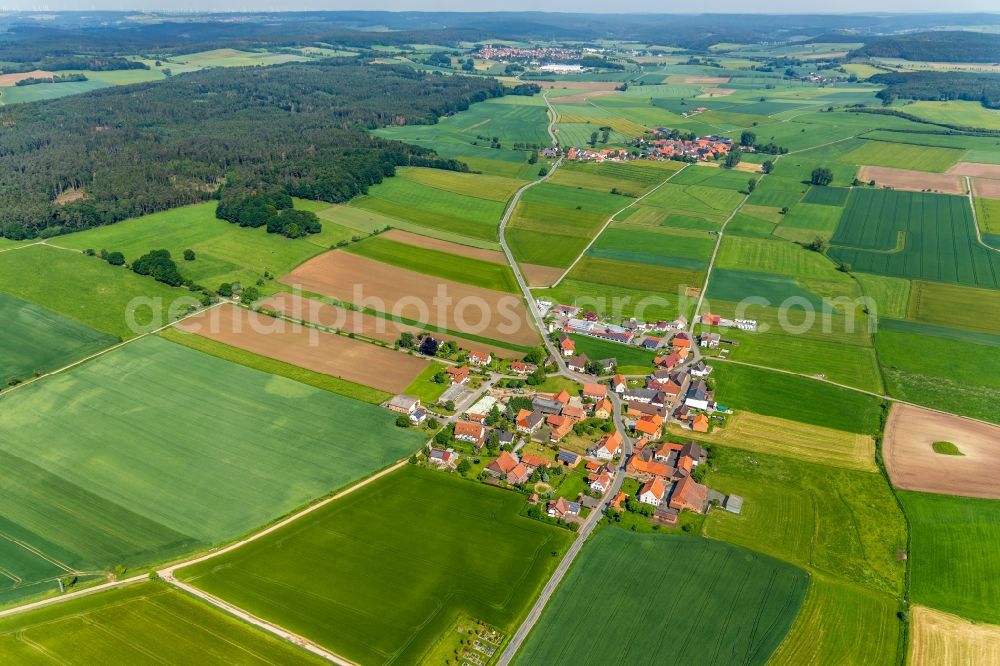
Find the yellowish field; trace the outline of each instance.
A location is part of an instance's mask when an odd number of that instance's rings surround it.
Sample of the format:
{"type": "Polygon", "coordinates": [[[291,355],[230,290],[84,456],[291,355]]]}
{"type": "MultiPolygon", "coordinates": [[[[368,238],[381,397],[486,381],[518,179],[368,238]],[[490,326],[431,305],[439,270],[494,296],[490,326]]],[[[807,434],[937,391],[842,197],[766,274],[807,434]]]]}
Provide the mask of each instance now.
{"type": "MultiPolygon", "coordinates": [[[[748,412],[739,412],[730,416],[724,428],[716,428],[713,432],[698,434],[699,438],[711,443],[764,453],[778,455],[805,461],[861,471],[876,471],[874,456],[875,445],[872,437],[748,412]]],[[[677,434],[686,433],[677,426],[671,425],[671,431],[677,434]]]]}
{"type": "Polygon", "coordinates": [[[631,137],[641,135],[646,131],[646,127],[637,123],[623,118],[591,116],[572,114],[560,114],[559,119],[559,123],[568,123],[593,124],[595,129],[605,126],[609,127],[613,130],[631,137]]]}
{"type": "Polygon", "coordinates": [[[912,620],[910,662],[914,666],[991,666],[1000,663],[1000,626],[987,624],[975,624],[959,617],[921,606],[914,606],[911,611],[912,620]]]}
{"type": "Polygon", "coordinates": [[[431,187],[470,196],[497,201],[507,201],[523,183],[515,179],[502,176],[466,173],[436,169],[413,167],[402,167],[397,170],[397,176],[431,187]]]}
{"type": "Polygon", "coordinates": [[[995,290],[916,280],[912,284],[907,317],[923,322],[989,333],[1000,334],[1000,291],[995,290]]]}

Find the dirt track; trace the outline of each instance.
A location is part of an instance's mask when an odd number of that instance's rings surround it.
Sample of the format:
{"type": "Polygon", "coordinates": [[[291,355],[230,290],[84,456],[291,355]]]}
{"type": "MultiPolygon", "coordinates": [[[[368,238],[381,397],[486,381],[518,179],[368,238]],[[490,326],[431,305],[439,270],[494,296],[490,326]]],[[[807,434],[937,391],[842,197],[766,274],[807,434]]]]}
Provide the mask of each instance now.
{"type": "Polygon", "coordinates": [[[914,666],[937,666],[941,665],[970,666],[993,666],[1000,663],[1000,626],[985,624],[975,624],[959,617],[921,606],[914,606],[912,610],[912,634],[910,662],[914,666]]]}
{"type": "Polygon", "coordinates": [[[963,180],[956,174],[941,174],[894,168],[870,166],[861,166],[858,173],[858,179],[865,183],[875,179],[876,186],[890,186],[897,190],[916,191],[930,190],[950,194],[965,194],[965,188],[963,180]]]}
{"type": "Polygon", "coordinates": [[[885,431],[884,446],[886,468],[894,485],[903,489],[973,497],[1000,499],[1000,427],[898,403],[892,407],[885,431]],[[955,444],[964,456],[943,455],[933,451],[932,444],[937,441],[946,441],[955,444]]]}
{"type": "MultiPolygon", "coordinates": [[[[259,305],[292,318],[313,323],[369,338],[386,342],[391,344],[397,341],[403,331],[415,334],[422,332],[421,328],[375,316],[323,303],[319,301],[287,293],[280,293],[261,301],[259,305]]],[[[496,346],[484,344],[449,335],[435,333],[435,339],[454,341],[461,349],[486,351],[503,358],[520,359],[524,353],[496,346]]]]}
{"type": "Polygon", "coordinates": [[[324,333],[285,321],[262,315],[234,305],[224,305],[183,321],[178,328],[248,351],[322,373],[394,393],[402,392],[427,365],[428,361],[340,335],[324,333]]]}
{"type": "Polygon", "coordinates": [[[527,346],[539,344],[538,334],[530,322],[523,299],[511,294],[448,281],[343,252],[331,251],[315,257],[281,278],[282,283],[377,311],[461,333],[465,333],[527,346]]]}

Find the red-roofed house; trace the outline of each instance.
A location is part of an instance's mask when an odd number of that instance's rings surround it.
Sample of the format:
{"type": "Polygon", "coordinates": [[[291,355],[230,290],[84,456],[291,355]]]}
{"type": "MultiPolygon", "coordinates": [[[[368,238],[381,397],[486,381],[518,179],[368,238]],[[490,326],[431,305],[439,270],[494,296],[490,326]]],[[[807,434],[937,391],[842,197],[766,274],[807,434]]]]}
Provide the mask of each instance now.
{"type": "Polygon", "coordinates": [[[669,506],[679,511],[688,510],[698,513],[703,512],[707,497],[707,490],[706,486],[699,484],[691,476],[684,476],[676,485],[670,500],[669,506]]]}
{"type": "Polygon", "coordinates": [[[472,350],[474,351],[469,351],[467,356],[469,363],[478,366],[483,366],[488,365],[492,360],[491,353],[487,352],[472,350]]]}
{"type": "Polygon", "coordinates": [[[617,430],[612,433],[607,434],[602,437],[589,452],[589,454],[599,459],[606,460],[611,460],[617,455],[622,442],[622,436],[617,430]]]}
{"type": "Polygon", "coordinates": [[[660,462],[649,462],[642,460],[638,455],[633,455],[629,460],[626,471],[631,476],[644,481],[656,477],[666,478],[672,475],[672,468],[660,462]]]}
{"type": "Polygon", "coordinates": [[[661,478],[657,477],[649,481],[640,489],[639,496],[639,500],[644,503],[654,506],[659,506],[662,502],[666,494],[666,485],[661,478]]]}
{"type": "Polygon", "coordinates": [[[586,416],[586,412],[583,408],[570,405],[567,405],[563,408],[562,415],[577,421],[583,420],[586,416]]]}
{"type": "Polygon", "coordinates": [[[558,403],[564,406],[569,404],[570,396],[568,392],[563,390],[553,396],[553,401],[558,403]]]}
{"type": "Polygon", "coordinates": [[[538,411],[530,411],[526,409],[521,409],[516,416],[516,429],[521,432],[531,434],[537,431],[544,421],[544,416],[538,411]]]}
{"type": "Polygon", "coordinates": [[[548,424],[551,428],[550,441],[554,443],[558,442],[570,432],[571,432],[575,421],[571,418],[559,415],[550,415],[545,418],[548,424]]]}
{"type": "Polygon", "coordinates": [[[590,488],[595,491],[599,492],[603,494],[611,487],[613,481],[613,477],[605,468],[600,471],[594,473],[589,476],[590,488]]]}
{"type": "Polygon", "coordinates": [[[696,432],[708,432],[709,426],[709,419],[704,413],[697,413],[692,420],[692,430],[696,432]]]}
{"type": "Polygon", "coordinates": [[[690,349],[692,343],[690,337],[684,332],[680,332],[672,339],[672,345],[675,350],[686,349],[690,349]]]}
{"type": "Polygon", "coordinates": [[[634,426],[637,433],[647,436],[650,440],[655,441],[659,440],[662,434],[663,418],[657,415],[648,415],[639,419],[634,426]]]}
{"type": "Polygon", "coordinates": [[[537,369],[537,365],[518,361],[516,362],[512,362],[510,366],[511,371],[516,374],[533,374],[537,369]]]}
{"type": "Polygon", "coordinates": [[[603,399],[607,396],[608,390],[607,386],[596,383],[584,383],[582,397],[597,400],[603,399]]]}
{"type": "Polygon", "coordinates": [[[575,343],[569,336],[564,333],[561,333],[559,339],[560,348],[564,357],[568,357],[573,356],[575,352],[575,343]]]}
{"type": "Polygon", "coordinates": [[[485,468],[488,473],[498,478],[506,478],[508,474],[518,466],[519,462],[517,457],[506,451],[502,451],[500,455],[485,468]]]}
{"type": "Polygon", "coordinates": [[[460,420],[455,423],[454,439],[472,443],[478,448],[482,447],[485,442],[487,430],[482,424],[469,421],[460,420]]]}
{"type": "Polygon", "coordinates": [[[524,483],[528,481],[531,474],[531,469],[522,462],[517,464],[507,475],[506,478],[507,482],[513,485],[516,485],[524,483]]]}
{"type": "Polygon", "coordinates": [[[551,463],[543,456],[529,453],[522,455],[521,462],[526,465],[533,468],[548,467],[551,463]]]}
{"type": "Polygon", "coordinates": [[[613,377],[611,385],[614,391],[620,394],[625,392],[628,387],[626,378],[622,374],[617,374],[613,377]]]}
{"type": "Polygon", "coordinates": [[[447,372],[450,377],[453,384],[463,384],[469,379],[469,369],[466,365],[461,367],[451,367],[447,368],[447,372]]]}
{"type": "Polygon", "coordinates": [[[595,405],[593,414],[595,418],[602,419],[609,419],[613,414],[613,405],[609,399],[605,398],[595,405]]]}

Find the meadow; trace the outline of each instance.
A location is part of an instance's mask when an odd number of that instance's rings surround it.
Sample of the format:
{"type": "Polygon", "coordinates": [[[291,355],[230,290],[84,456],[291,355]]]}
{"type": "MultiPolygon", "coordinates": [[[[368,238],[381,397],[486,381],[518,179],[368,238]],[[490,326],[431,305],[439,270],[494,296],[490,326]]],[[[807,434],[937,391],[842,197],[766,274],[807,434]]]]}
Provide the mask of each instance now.
{"type": "Polygon", "coordinates": [[[954,100],[945,102],[931,101],[917,101],[907,104],[903,110],[904,112],[932,122],[987,129],[1000,129],[1000,119],[994,111],[985,107],[979,101],[965,101],[954,100]]]}
{"type": "MultiPolygon", "coordinates": [[[[702,270],[706,268],[715,244],[714,239],[703,233],[615,223],[608,227],[596,240],[587,253],[591,256],[635,264],[646,264],[650,266],[663,266],[686,269],[702,270]]],[[[645,270],[641,265],[630,268],[633,272],[645,270]]]]}
{"type": "Polygon", "coordinates": [[[141,276],[121,267],[114,267],[95,257],[88,257],[80,253],[37,244],[0,254],[0,283],[7,294],[35,304],[104,333],[122,339],[134,337],[137,331],[130,325],[130,318],[141,330],[163,326],[184,313],[184,307],[197,303],[187,290],[171,288],[148,277],[141,276]]]}
{"type": "Polygon", "coordinates": [[[15,381],[22,381],[34,375],[52,371],[115,344],[116,338],[88,327],[57,313],[10,296],[0,293],[0,321],[4,322],[0,330],[0,389],[15,381]]]}
{"type": "Polygon", "coordinates": [[[62,664],[123,663],[217,663],[240,664],[274,663],[287,664],[321,664],[323,660],[302,649],[213,608],[200,600],[161,583],[147,582],[110,590],[40,609],[0,619],[0,661],[7,663],[58,663],[62,664]]]}
{"type": "MultiPolygon", "coordinates": [[[[120,564],[134,569],[244,534],[308,502],[388,464],[419,448],[421,435],[394,427],[392,415],[378,407],[204,354],[157,337],[144,338],[65,373],[8,393],[0,429],[0,457],[8,476],[2,531],[76,571],[103,571],[120,564]],[[42,451],[36,442],[48,443],[42,451]]],[[[26,596],[55,586],[20,576],[23,580],[11,594],[26,596]]],[[[4,553],[0,567],[17,570],[22,553],[4,553]]]]}
{"type": "Polygon", "coordinates": [[[922,281],[913,281],[907,311],[907,317],[917,321],[993,334],[1000,334],[1000,290],[984,289],[922,281]]]}
{"type": "Polygon", "coordinates": [[[420,247],[379,237],[373,237],[348,246],[345,251],[402,268],[452,281],[504,292],[519,293],[519,288],[512,269],[508,266],[437,250],[420,247]]]}
{"type": "Polygon", "coordinates": [[[792,625],[806,594],[808,579],[801,569],[735,546],[696,537],[676,535],[638,534],[614,527],[603,527],[588,541],[519,652],[515,664],[563,663],[698,664],[736,663],[765,665],[792,625]],[[596,625],[579,621],[593,615],[596,590],[602,606],[609,610],[596,625]],[[608,572],[616,572],[615,585],[608,585],[608,572]],[[636,562],[654,563],[652,567],[637,566],[636,562]],[[692,572],[713,572],[709,575],[692,575],[692,572]]]}
{"type": "Polygon", "coordinates": [[[576,343],[576,354],[585,354],[593,361],[614,357],[617,361],[617,372],[628,374],[646,374],[652,371],[652,363],[655,353],[635,346],[606,341],[583,335],[570,335],[576,343]]]}
{"type": "Polygon", "coordinates": [[[1000,501],[959,497],[904,491],[897,491],[910,524],[911,591],[913,602],[958,615],[971,620],[1000,625],[1000,549],[1000,501]]]}
{"type": "Polygon", "coordinates": [[[361,663],[418,663],[463,616],[487,623],[508,634],[516,627],[571,541],[573,533],[520,516],[523,496],[484,486],[434,471],[408,466],[325,507],[280,530],[225,555],[177,572],[179,576],[204,590],[315,641],[343,657],[361,663]]]}
{"type": "Polygon", "coordinates": [[[881,401],[877,398],[815,380],[727,362],[715,362],[712,377],[720,388],[716,399],[731,409],[742,409],[767,416],[773,416],[859,434],[874,434],[878,428],[881,401]]]}
{"type": "MultiPolygon", "coordinates": [[[[250,229],[215,218],[216,201],[169,210],[53,239],[50,244],[78,250],[92,249],[122,252],[130,263],[155,247],[169,250],[183,276],[212,289],[224,282],[238,282],[251,286],[267,272],[273,275],[281,275],[340,240],[348,240],[356,232],[323,219],[324,230],[320,234],[299,239],[289,239],[277,234],[268,234],[264,228],[250,229]],[[184,249],[194,249],[196,258],[192,261],[182,260],[184,249]]],[[[323,202],[303,202],[298,208],[325,208],[330,205],[323,202]]],[[[266,293],[274,291],[278,286],[268,281],[262,289],[266,293]]]]}
{"type": "Polygon", "coordinates": [[[978,243],[968,200],[964,197],[912,192],[854,188],[851,193],[845,212],[832,239],[829,254],[834,260],[850,265],[853,270],[884,275],[995,288],[1000,288],[1000,253],[989,250],[978,243]],[[904,242],[902,250],[898,250],[901,235],[904,242]]]}

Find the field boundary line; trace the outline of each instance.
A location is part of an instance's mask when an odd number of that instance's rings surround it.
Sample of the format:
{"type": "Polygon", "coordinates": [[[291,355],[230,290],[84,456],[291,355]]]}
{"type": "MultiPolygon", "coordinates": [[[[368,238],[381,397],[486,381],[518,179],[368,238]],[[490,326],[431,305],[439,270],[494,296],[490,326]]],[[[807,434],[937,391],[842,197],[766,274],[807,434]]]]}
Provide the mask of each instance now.
{"type": "Polygon", "coordinates": [[[979,224],[972,187],[970,176],[964,176],[965,180],[967,192],[967,198],[969,202],[971,210],[974,229],[976,234],[977,240],[980,244],[989,250],[995,252],[1000,252],[1000,248],[996,248],[988,244],[983,240],[979,224]]]}
{"type": "Polygon", "coordinates": [[[38,376],[30,378],[16,385],[0,389],[0,400],[8,394],[18,389],[54,375],[59,374],[99,357],[149,336],[154,335],[192,317],[225,304],[227,300],[223,300],[198,309],[155,329],[116,344],[64,366],[38,376]]]}
{"type": "Polygon", "coordinates": [[[655,192],[670,181],[675,176],[688,168],[691,164],[686,164],[679,169],[673,172],[653,188],[639,197],[632,200],[629,204],[610,215],[597,233],[595,234],[570,265],[549,288],[555,288],[561,283],[597,240],[601,236],[614,220],[619,215],[655,192]]]}

